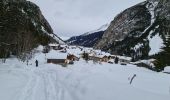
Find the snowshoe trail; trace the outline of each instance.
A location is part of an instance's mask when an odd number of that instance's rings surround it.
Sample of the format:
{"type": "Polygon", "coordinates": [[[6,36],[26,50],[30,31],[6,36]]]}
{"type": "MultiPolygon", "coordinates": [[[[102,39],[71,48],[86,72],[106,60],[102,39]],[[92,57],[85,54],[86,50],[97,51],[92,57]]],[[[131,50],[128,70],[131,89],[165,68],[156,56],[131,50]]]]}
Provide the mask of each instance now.
{"type": "Polygon", "coordinates": [[[19,100],[30,100],[31,99],[32,100],[34,98],[33,95],[33,91],[35,91],[36,84],[38,81],[37,76],[33,73],[35,72],[30,73],[33,74],[29,77],[29,81],[28,82],[23,90],[23,92],[19,100]]]}
{"type": "Polygon", "coordinates": [[[64,84],[57,79],[57,73],[52,71],[44,71],[39,69],[35,69],[35,70],[30,71],[31,75],[28,79],[28,82],[22,90],[22,92],[18,100],[39,100],[37,99],[46,100],[68,100],[68,99],[69,98],[65,98],[65,96],[70,98],[69,99],[69,100],[74,100],[78,100],[77,96],[73,94],[73,91],[68,88],[66,84],[64,84]]]}

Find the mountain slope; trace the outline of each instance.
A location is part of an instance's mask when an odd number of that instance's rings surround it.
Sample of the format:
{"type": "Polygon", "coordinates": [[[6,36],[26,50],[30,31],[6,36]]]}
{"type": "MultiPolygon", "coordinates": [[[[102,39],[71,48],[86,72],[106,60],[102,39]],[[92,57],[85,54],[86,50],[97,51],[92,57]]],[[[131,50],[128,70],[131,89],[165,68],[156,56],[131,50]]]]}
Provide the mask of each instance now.
{"type": "Polygon", "coordinates": [[[28,52],[39,45],[39,44],[46,45],[51,42],[55,42],[59,43],[59,40],[54,37],[53,31],[51,27],[47,21],[42,14],[38,6],[31,2],[24,0],[1,0],[0,3],[0,47],[0,57],[5,57],[12,53],[14,55],[19,55],[23,53],[24,52],[28,52]]]}
{"type": "Polygon", "coordinates": [[[74,45],[78,45],[88,47],[92,47],[101,39],[103,35],[105,30],[108,28],[109,24],[104,24],[106,25],[102,25],[99,29],[88,32],[85,33],[79,36],[76,36],[72,37],[66,41],[68,44],[74,45]]]}
{"type": "MultiPolygon", "coordinates": [[[[157,54],[159,55],[163,55],[161,52],[165,50],[163,49],[165,42],[170,42],[166,39],[170,33],[169,28],[170,30],[170,16],[169,18],[170,13],[169,8],[170,10],[170,1],[164,0],[148,0],[146,1],[129,8],[122,12],[117,16],[115,18],[111,23],[109,27],[105,32],[102,38],[94,47],[100,49],[111,52],[112,53],[122,55],[131,56],[133,59],[135,61],[140,59],[153,58],[157,59],[155,66],[156,65],[162,64],[159,66],[162,66],[170,65],[168,61],[158,61],[158,58],[162,60],[165,56],[158,57],[157,54]],[[159,44],[159,46],[157,46],[156,51],[154,51],[155,49],[155,44],[159,44]]],[[[162,70],[163,67],[157,69],[162,70]]]]}
{"type": "Polygon", "coordinates": [[[83,35],[72,37],[65,42],[69,44],[72,45],[78,45],[88,47],[92,47],[97,43],[99,39],[101,39],[104,33],[104,31],[98,31],[100,32],[91,33],[93,34],[83,35]]]}
{"type": "MultiPolygon", "coordinates": [[[[111,23],[111,24],[104,34],[102,38],[96,46],[96,48],[99,48],[105,50],[111,49],[111,47],[114,43],[116,45],[120,40],[120,42],[126,40],[128,41],[132,40],[132,41],[128,43],[130,44],[134,43],[133,45],[135,46],[136,45],[134,42],[135,38],[137,38],[141,36],[143,31],[145,31],[146,28],[150,26],[151,20],[151,15],[148,10],[145,6],[145,2],[139,4],[127,9],[115,17],[115,18],[111,23]]],[[[119,48],[120,44],[122,46],[127,46],[120,43],[117,48],[115,46],[114,49],[126,49],[124,48],[119,48]]],[[[122,54],[123,54],[122,50],[114,50],[116,51],[120,51],[117,53],[122,54]]],[[[128,42],[124,42],[122,43],[126,43],[128,42]]],[[[139,42],[138,40],[137,42],[139,42]]],[[[128,51],[130,51],[129,49],[128,51]]]]}

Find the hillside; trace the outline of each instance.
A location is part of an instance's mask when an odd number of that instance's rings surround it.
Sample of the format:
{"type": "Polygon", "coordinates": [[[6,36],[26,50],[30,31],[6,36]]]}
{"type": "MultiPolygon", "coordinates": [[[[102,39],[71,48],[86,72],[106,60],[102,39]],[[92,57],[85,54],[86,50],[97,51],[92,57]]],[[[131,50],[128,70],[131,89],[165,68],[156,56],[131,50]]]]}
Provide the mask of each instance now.
{"type": "Polygon", "coordinates": [[[44,17],[41,12],[38,6],[33,3],[29,1],[23,0],[1,0],[0,3],[0,49],[0,58],[4,58],[8,57],[12,54],[13,55],[19,56],[26,52],[28,53],[29,52],[34,48],[41,44],[42,45],[46,45],[51,42],[60,43],[61,40],[54,34],[52,29],[48,22],[44,17]]]}
{"type": "Polygon", "coordinates": [[[106,25],[102,25],[99,29],[88,32],[85,33],[79,36],[74,36],[72,37],[67,40],[66,39],[66,43],[67,43],[71,45],[76,45],[88,47],[92,47],[101,39],[103,35],[105,30],[108,28],[109,24],[104,24],[106,25]]]}
{"type": "Polygon", "coordinates": [[[170,54],[169,56],[170,48],[169,49],[170,41],[170,30],[169,32],[170,26],[170,19],[169,15],[170,15],[169,11],[170,7],[170,2],[166,0],[147,0],[143,2],[142,2],[131,7],[126,9],[117,15],[111,23],[102,31],[96,31],[88,32],[82,35],[73,37],[66,41],[69,44],[73,45],[77,45],[89,47],[94,47],[95,49],[99,49],[115,54],[128,56],[134,58],[131,60],[136,61],[144,59],[155,59],[154,63],[155,67],[156,65],[157,71],[163,70],[165,66],[170,65],[169,61],[163,59],[170,59],[170,54]]]}
{"type": "Polygon", "coordinates": [[[102,37],[104,33],[104,31],[98,31],[100,32],[96,32],[91,34],[85,35],[76,36],[69,38],[71,39],[66,40],[66,44],[67,43],[71,45],[76,45],[88,47],[93,47],[102,37]]]}
{"type": "Polygon", "coordinates": [[[169,7],[170,2],[166,0],[148,0],[146,1],[138,4],[134,6],[129,8],[117,15],[103,35],[102,39],[93,47],[104,50],[114,54],[124,55],[129,56],[133,58],[133,62],[141,59],[145,59],[152,58],[157,59],[154,64],[157,66],[158,70],[163,70],[163,66],[170,65],[169,61],[160,60],[165,58],[168,59],[170,58],[168,51],[169,53],[169,33],[170,33],[169,29],[170,21],[169,13],[170,5],[169,7]]]}

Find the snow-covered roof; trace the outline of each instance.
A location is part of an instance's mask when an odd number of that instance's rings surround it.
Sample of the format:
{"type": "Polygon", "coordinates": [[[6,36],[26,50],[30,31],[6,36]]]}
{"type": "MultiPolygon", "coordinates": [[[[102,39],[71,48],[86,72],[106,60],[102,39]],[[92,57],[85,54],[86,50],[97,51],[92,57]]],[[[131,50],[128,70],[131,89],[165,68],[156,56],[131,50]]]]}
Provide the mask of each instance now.
{"type": "Polygon", "coordinates": [[[49,44],[49,46],[59,46],[59,44],[49,44]]]}
{"type": "Polygon", "coordinates": [[[170,66],[168,66],[164,68],[164,72],[166,72],[170,73],[170,66]]]}

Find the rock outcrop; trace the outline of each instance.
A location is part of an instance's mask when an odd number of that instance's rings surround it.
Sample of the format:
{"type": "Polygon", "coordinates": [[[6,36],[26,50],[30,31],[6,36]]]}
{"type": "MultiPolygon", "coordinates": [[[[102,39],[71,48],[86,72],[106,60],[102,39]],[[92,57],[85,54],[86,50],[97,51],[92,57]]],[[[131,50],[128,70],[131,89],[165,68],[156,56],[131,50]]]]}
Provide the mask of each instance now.
{"type": "Polygon", "coordinates": [[[161,59],[170,57],[167,52],[169,52],[170,53],[169,47],[170,41],[169,43],[170,35],[170,1],[166,0],[148,0],[146,1],[138,4],[134,6],[129,8],[117,15],[103,35],[102,39],[94,46],[96,48],[111,52],[111,53],[116,54],[130,56],[132,57],[134,61],[142,59],[154,58],[157,59],[155,65],[164,66],[170,65],[170,63],[169,62],[165,60],[161,60],[161,59]],[[157,45],[158,41],[156,39],[154,44],[153,40],[154,38],[158,38],[162,41],[162,45],[157,52],[151,53],[152,50],[155,49],[153,45],[157,45]],[[167,55],[166,57],[164,56],[167,55]]]}

